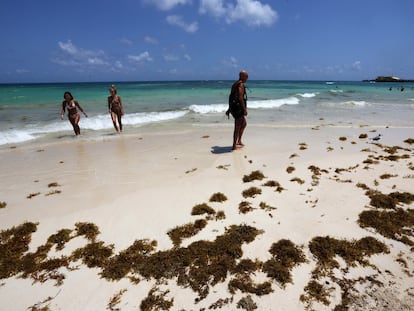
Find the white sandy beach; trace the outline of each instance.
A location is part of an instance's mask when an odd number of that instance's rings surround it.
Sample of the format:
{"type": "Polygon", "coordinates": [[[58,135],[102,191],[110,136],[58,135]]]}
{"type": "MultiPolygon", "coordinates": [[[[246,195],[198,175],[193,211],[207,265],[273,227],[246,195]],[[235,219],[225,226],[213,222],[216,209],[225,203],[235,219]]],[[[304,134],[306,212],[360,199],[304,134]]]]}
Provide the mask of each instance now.
{"type": "MultiPolygon", "coordinates": [[[[414,310],[414,259],[413,246],[382,235],[372,228],[362,228],[358,223],[360,212],[374,209],[360,184],[384,194],[395,192],[414,193],[413,146],[403,141],[414,137],[414,128],[400,128],[345,126],[283,127],[249,124],[245,133],[243,149],[230,153],[232,126],[199,125],[186,129],[161,129],[152,133],[148,131],[138,135],[124,134],[103,137],[101,141],[91,141],[81,137],[69,142],[40,145],[5,147],[0,151],[0,201],[8,204],[0,210],[0,230],[6,230],[26,222],[38,223],[36,232],[32,234],[28,252],[35,252],[38,246],[45,244],[49,237],[64,228],[75,230],[75,223],[94,223],[100,230],[97,240],[113,246],[113,256],[124,250],[137,240],[146,239],[158,241],[154,252],[174,249],[167,231],[207,217],[190,215],[196,204],[206,203],[216,211],[224,211],[225,219],[208,218],[206,227],[192,237],[182,239],[181,248],[202,240],[213,241],[233,225],[246,225],[261,230],[252,242],[243,242],[241,258],[264,263],[272,257],[269,251],[273,243],[283,239],[289,240],[302,250],[307,261],[295,264],[290,271],[292,281],[282,285],[259,268],[249,276],[255,284],[270,282],[273,292],[261,295],[236,289],[233,295],[227,285],[236,276],[229,270],[225,280],[209,284],[206,298],[199,300],[199,294],[190,288],[177,285],[177,278],[147,279],[135,274],[141,281],[136,285],[126,277],[113,281],[102,278],[99,267],[88,268],[81,260],[71,262],[72,270],[62,267],[57,270],[65,276],[60,286],[53,279],[35,283],[32,277],[24,278],[19,270],[0,280],[1,310],[138,310],[153,288],[166,301],[172,301],[171,310],[245,309],[270,310],[334,310],[337,305],[352,310],[414,310]],[[308,246],[314,237],[328,237],[352,242],[370,236],[389,247],[389,252],[364,256],[371,265],[362,266],[358,261],[351,267],[338,253],[335,258],[340,266],[333,269],[331,275],[314,278],[312,273],[319,262],[308,246]],[[316,299],[300,300],[310,294],[304,289],[311,280],[319,282],[327,292],[325,303],[316,299]],[[263,172],[265,179],[243,182],[243,177],[255,171],[263,172]],[[251,187],[259,188],[262,192],[254,197],[243,197],[242,192],[251,187]],[[222,202],[208,202],[214,193],[223,193],[228,199],[222,202]],[[249,202],[253,210],[244,214],[238,210],[241,201],[249,202]],[[401,158],[390,160],[386,147],[399,146],[395,154],[401,158]],[[277,192],[275,187],[262,186],[268,181],[277,181],[284,190],[277,192]],[[383,135],[377,145],[369,141],[379,133],[383,135]],[[378,163],[362,163],[370,157],[377,157],[378,163]],[[320,168],[320,174],[315,174],[310,167],[320,168]],[[367,134],[368,138],[360,138],[360,134],[367,134]]],[[[58,258],[90,243],[84,237],[74,237],[60,251],[53,246],[47,258],[58,258]]],[[[405,233],[408,240],[414,242],[412,222],[405,233]]],[[[398,203],[405,212],[413,208],[413,204],[398,203]]]]}

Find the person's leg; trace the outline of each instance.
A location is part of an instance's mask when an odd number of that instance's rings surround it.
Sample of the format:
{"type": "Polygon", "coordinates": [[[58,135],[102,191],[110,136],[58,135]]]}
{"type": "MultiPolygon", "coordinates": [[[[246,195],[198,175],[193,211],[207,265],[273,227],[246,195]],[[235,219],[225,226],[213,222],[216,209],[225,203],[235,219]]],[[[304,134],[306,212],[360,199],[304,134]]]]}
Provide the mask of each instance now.
{"type": "Polygon", "coordinates": [[[122,113],[119,111],[117,114],[118,121],[119,127],[119,129],[122,133],[122,120],[121,122],[122,113]]]}
{"type": "Polygon", "coordinates": [[[80,115],[79,113],[77,114],[76,115],[74,119],[74,128],[76,135],[80,135],[80,128],[78,124],[80,119],[80,115]]]}
{"type": "Polygon", "coordinates": [[[241,117],[240,127],[237,139],[237,145],[244,146],[244,144],[242,142],[242,137],[245,129],[247,125],[247,123],[245,117],[243,117],[245,116],[241,117]]]}
{"type": "Polygon", "coordinates": [[[111,117],[114,127],[117,132],[119,132],[119,130],[116,122],[117,114],[116,116],[115,112],[112,111],[111,113],[111,117]]]}
{"type": "Polygon", "coordinates": [[[238,137],[239,139],[241,126],[240,119],[242,118],[237,118],[236,120],[235,118],[234,127],[233,140],[233,144],[232,149],[235,150],[237,149],[238,137]]]}

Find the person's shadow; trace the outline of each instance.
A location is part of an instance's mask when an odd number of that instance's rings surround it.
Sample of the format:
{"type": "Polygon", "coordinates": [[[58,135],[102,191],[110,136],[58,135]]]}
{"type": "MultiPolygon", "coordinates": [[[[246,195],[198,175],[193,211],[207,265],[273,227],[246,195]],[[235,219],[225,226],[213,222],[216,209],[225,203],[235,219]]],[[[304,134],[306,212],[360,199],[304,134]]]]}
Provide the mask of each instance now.
{"type": "Polygon", "coordinates": [[[212,147],[211,148],[211,153],[216,154],[220,154],[232,152],[232,146],[214,146],[212,147]]]}

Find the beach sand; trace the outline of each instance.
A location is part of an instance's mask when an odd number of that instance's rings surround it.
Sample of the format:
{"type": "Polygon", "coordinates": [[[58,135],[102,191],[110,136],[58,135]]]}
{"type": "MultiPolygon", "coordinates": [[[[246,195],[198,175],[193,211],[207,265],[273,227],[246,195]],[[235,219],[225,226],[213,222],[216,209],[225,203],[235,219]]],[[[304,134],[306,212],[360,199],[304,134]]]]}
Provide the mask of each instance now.
{"type": "Polygon", "coordinates": [[[412,202],[414,198],[413,128],[399,128],[329,125],[296,127],[249,124],[245,133],[243,149],[231,152],[232,125],[210,126],[199,124],[186,129],[168,128],[134,134],[108,135],[95,142],[82,137],[60,143],[6,147],[0,150],[0,202],[6,203],[0,209],[1,249],[0,310],[207,310],[211,309],[234,310],[414,310],[414,215],[412,202]],[[382,133],[382,139],[375,143],[369,139],[382,133]]]}

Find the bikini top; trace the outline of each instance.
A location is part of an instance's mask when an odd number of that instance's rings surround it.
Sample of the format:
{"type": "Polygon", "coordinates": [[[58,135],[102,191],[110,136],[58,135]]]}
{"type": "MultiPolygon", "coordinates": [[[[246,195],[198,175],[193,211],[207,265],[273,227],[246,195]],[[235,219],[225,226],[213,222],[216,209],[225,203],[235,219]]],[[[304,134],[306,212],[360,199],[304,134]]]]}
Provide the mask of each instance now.
{"type": "Polygon", "coordinates": [[[120,106],[121,104],[118,98],[118,96],[114,96],[110,102],[110,108],[114,106],[120,106]]]}
{"type": "Polygon", "coordinates": [[[72,114],[77,112],[76,105],[74,101],[72,99],[70,102],[66,101],[64,101],[65,108],[67,109],[69,114],[72,114]]]}

